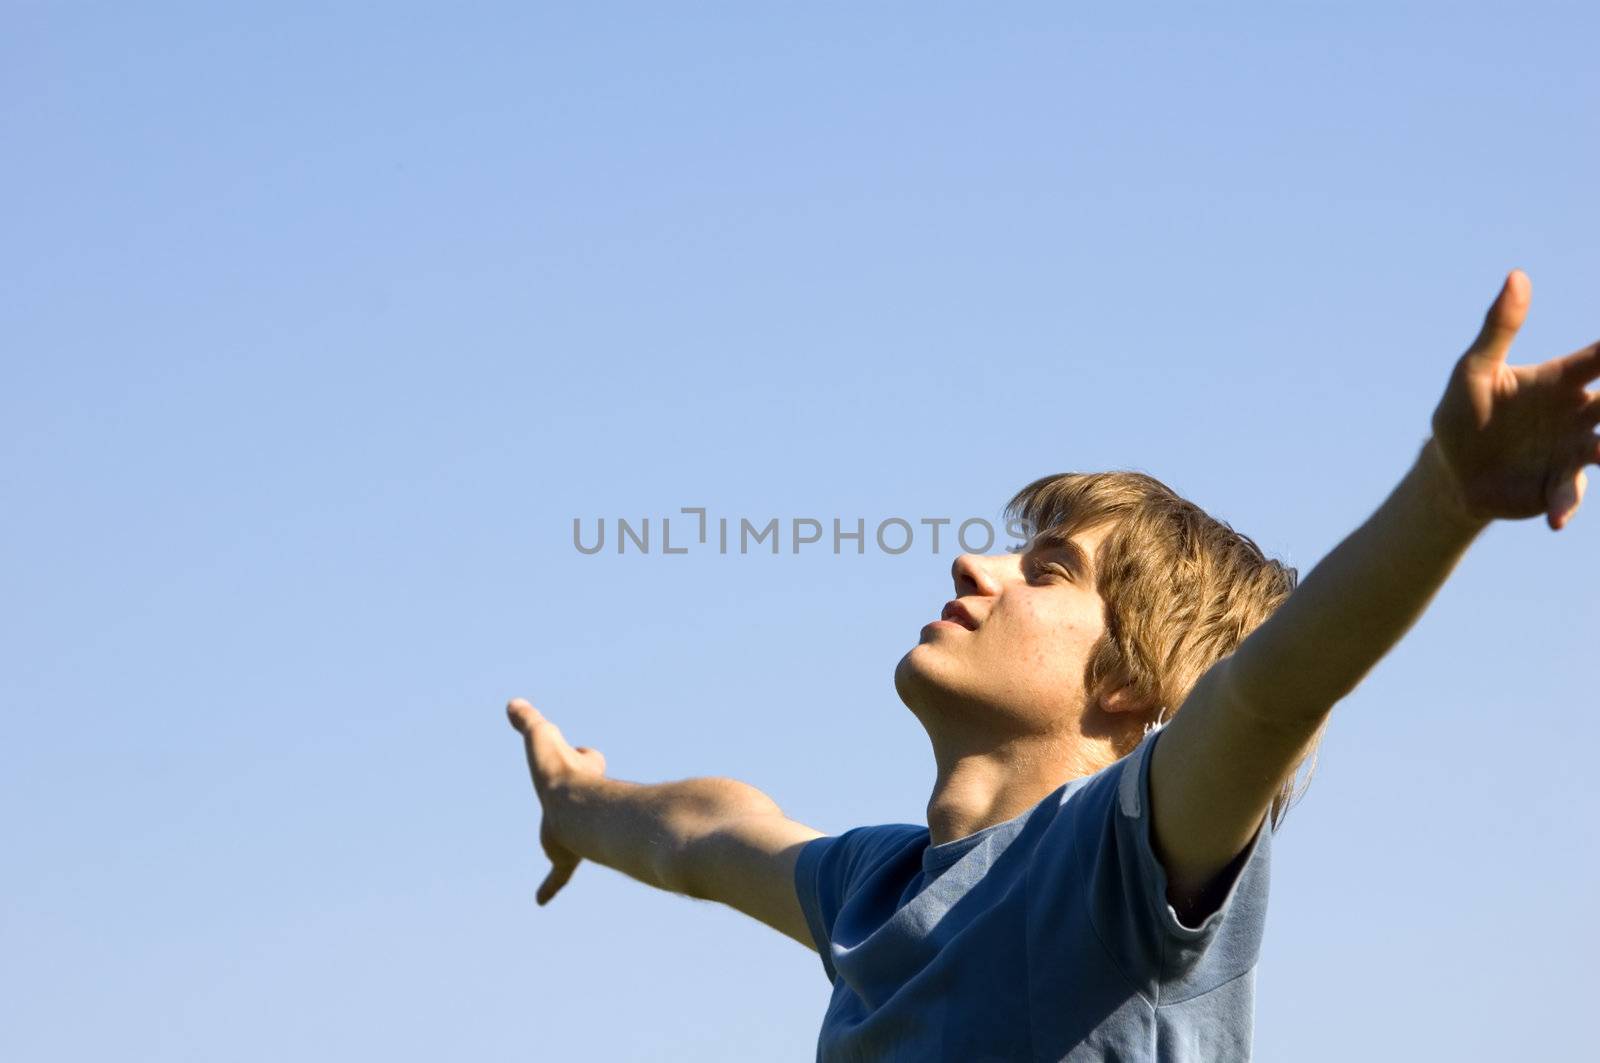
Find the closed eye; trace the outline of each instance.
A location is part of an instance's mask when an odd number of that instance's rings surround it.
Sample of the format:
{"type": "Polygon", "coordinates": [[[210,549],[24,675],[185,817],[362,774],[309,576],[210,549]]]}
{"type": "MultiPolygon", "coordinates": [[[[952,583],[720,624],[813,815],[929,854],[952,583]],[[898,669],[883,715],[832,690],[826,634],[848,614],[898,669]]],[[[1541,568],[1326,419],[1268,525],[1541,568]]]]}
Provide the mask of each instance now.
{"type": "Polygon", "coordinates": [[[1062,564],[1055,562],[1036,562],[1035,567],[1036,572],[1042,574],[1046,573],[1054,575],[1058,575],[1069,580],[1072,578],[1071,572],[1062,564]]]}

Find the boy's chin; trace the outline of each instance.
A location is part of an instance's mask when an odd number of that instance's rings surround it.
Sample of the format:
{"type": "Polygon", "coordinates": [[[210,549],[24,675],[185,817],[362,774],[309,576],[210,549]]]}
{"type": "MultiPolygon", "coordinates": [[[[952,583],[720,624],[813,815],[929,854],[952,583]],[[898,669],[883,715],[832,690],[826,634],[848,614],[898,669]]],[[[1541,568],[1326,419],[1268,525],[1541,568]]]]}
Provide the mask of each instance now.
{"type": "Polygon", "coordinates": [[[931,644],[919,644],[906,653],[898,662],[894,676],[896,690],[907,704],[925,700],[930,696],[940,698],[950,695],[955,676],[951,660],[940,660],[942,656],[931,644]]]}

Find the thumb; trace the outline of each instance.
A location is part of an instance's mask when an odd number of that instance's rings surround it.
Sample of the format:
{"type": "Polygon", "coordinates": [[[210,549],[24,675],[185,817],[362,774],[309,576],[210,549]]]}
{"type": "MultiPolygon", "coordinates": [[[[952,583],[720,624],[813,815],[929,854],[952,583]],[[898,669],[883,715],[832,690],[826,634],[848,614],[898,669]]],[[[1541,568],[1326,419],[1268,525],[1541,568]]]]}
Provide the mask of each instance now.
{"type": "Polygon", "coordinates": [[[1496,362],[1505,362],[1512,342],[1525,319],[1531,298],[1531,281],[1521,269],[1513,269],[1507,276],[1500,291],[1487,312],[1480,332],[1466,353],[1470,356],[1486,358],[1496,362]]]}
{"type": "Polygon", "coordinates": [[[536,903],[540,906],[547,904],[553,897],[570,879],[576,867],[576,863],[556,863],[536,892],[536,903]]]}

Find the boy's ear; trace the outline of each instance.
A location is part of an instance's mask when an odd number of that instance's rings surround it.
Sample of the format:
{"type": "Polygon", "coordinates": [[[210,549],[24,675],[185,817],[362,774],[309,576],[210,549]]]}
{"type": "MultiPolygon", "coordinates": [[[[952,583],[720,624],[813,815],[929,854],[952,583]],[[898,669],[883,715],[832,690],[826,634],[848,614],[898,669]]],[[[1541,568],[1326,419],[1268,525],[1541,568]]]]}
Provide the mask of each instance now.
{"type": "Polygon", "coordinates": [[[1114,686],[1100,696],[1100,705],[1105,712],[1116,714],[1137,714],[1149,713],[1153,715],[1157,707],[1152,698],[1140,696],[1131,682],[1118,686],[1114,686]]]}

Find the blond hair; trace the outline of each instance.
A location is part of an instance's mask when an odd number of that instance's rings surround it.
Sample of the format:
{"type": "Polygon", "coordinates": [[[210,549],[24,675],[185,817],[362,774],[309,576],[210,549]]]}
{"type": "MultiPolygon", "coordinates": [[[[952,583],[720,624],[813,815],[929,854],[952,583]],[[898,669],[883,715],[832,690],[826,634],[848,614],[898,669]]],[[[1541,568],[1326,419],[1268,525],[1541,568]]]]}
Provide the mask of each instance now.
{"type": "MultiPolygon", "coordinates": [[[[1085,681],[1087,691],[1100,691],[1104,682],[1131,683],[1136,693],[1161,707],[1159,723],[1171,718],[1212,664],[1226,656],[1286,600],[1297,584],[1297,570],[1267,557],[1253,540],[1214,518],[1151,476],[1129,470],[1085,474],[1065,473],[1040,478],[1019,491],[1006,506],[1006,518],[1022,521],[1036,543],[1060,542],[1073,534],[1111,523],[1094,559],[1096,589],[1105,602],[1107,631],[1090,653],[1085,681]]],[[[1272,823],[1275,828],[1311,779],[1297,785],[1298,767],[1272,801],[1272,823]]],[[[1130,731],[1118,747],[1119,756],[1131,751],[1141,736],[1130,731]]],[[[1317,740],[1312,741],[1308,764],[1314,770],[1317,740]]]]}

